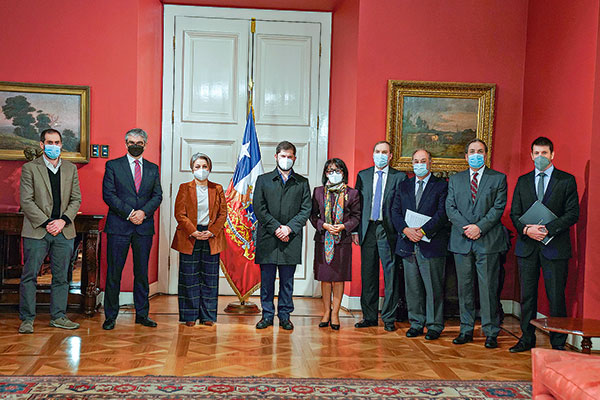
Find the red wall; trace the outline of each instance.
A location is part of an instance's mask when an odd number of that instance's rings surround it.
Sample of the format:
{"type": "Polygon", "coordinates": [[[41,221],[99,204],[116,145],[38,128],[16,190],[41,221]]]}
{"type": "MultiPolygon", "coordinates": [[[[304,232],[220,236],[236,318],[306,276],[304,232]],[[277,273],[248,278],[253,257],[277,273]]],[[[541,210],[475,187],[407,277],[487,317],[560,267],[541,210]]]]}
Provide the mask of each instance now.
{"type": "MultiPolygon", "coordinates": [[[[134,127],[144,128],[150,135],[149,147],[145,154],[146,158],[156,163],[160,162],[160,134],[162,42],[162,6],[159,0],[141,0],[133,1],[105,0],[97,2],[73,0],[52,1],[34,0],[28,1],[26,6],[20,0],[3,0],[0,4],[0,20],[3,38],[0,42],[0,51],[4,56],[0,66],[1,80],[19,82],[86,85],[91,87],[91,109],[90,142],[110,145],[110,159],[125,154],[124,133],[134,127]]],[[[89,164],[79,165],[79,174],[83,199],[81,212],[106,215],[107,208],[102,200],[101,186],[105,159],[91,159],[89,164]]],[[[4,209],[17,209],[21,161],[1,161],[0,168],[1,183],[13,189],[0,191],[0,206],[4,209]]],[[[131,291],[133,279],[130,262],[123,276],[123,290],[131,291]]],[[[155,250],[150,262],[150,283],[157,280],[157,254],[155,250]]]]}
{"type": "MultiPolygon", "coordinates": [[[[521,0],[499,1],[490,0],[443,2],[436,0],[410,1],[381,0],[359,2],[358,23],[356,90],[356,106],[345,99],[347,87],[338,88],[332,80],[332,99],[329,155],[340,154],[349,164],[351,176],[372,165],[372,146],[376,141],[386,139],[387,79],[497,83],[496,116],[491,166],[509,175],[509,186],[514,186],[518,172],[518,163],[521,150],[520,143],[523,78],[527,13],[527,4],[521,0]],[[336,122],[337,114],[356,121],[354,143],[335,145],[337,138],[345,137],[350,122],[336,122]]],[[[353,282],[347,295],[360,296],[360,258],[355,254],[353,266],[353,282]]],[[[510,298],[514,292],[514,263],[511,263],[505,288],[510,298]]],[[[338,40],[346,40],[336,29],[336,14],[334,11],[333,50],[334,57],[338,40]]],[[[336,60],[335,56],[332,65],[332,77],[336,74],[336,60]]]]}
{"type": "MultiPolygon", "coordinates": [[[[598,275],[600,268],[598,254],[600,247],[597,240],[599,231],[591,221],[598,221],[600,216],[596,208],[589,206],[600,201],[598,160],[592,160],[592,144],[599,144],[599,107],[597,97],[600,93],[598,77],[598,51],[599,5],[597,0],[583,0],[575,2],[565,2],[558,0],[530,0],[529,5],[523,112],[521,174],[533,169],[528,152],[530,144],[537,136],[548,136],[555,144],[555,166],[576,176],[581,212],[578,224],[571,231],[574,253],[570,263],[567,296],[569,315],[599,318],[600,314],[600,295],[598,275]]],[[[547,300],[541,286],[540,291],[540,312],[548,314],[547,300]]]]}

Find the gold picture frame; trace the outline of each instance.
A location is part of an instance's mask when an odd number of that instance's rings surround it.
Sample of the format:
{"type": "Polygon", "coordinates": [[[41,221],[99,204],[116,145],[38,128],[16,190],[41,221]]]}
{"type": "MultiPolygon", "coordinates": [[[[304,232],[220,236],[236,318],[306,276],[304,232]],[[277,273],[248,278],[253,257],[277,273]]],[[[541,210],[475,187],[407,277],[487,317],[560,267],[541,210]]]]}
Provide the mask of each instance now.
{"type": "Polygon", "coordinates": [[[0,82],[0,160],[26,160],[24,152],[39,149],[39,136],[44,129],[53,128],[61,132],[63,139],[63,150],[61,154],[61,158],[78,163],[89,163],[90,131],[89,127],[90,115],[90,87],[86,86],[23,83],[17,82],[0,82]]]}
{"type": "Polygon", "coordinates": [[[418,81],[388,80],[387,128],[387,140],[391,143],[394,156],[392,166],[404,171],[412,171],[412,152],[418,148],[425,148],[433,154],[432,170],[436,172],[449,172],[467,169],[467,163],[464,157],[464,145],[474,138],[479,138],[487,144],[488,150],[485,161],[489,168],[491,157],[496,84],[418,81]]]}

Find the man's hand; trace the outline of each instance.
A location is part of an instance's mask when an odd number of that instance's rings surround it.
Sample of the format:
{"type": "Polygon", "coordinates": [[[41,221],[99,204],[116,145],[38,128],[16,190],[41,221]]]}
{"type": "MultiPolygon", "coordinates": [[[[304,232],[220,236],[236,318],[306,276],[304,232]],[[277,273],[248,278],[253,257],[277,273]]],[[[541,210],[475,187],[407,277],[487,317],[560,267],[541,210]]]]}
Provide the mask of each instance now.
{"type": "Polygon", "coordinates": [[[289,234],[291,233],[291,229],[287,226],[283,225],[281,225],[275,232],[276,237],[282,241],[284,242],[288,242],[289,240],[289,234]]]}
{"type": "Polygon", "coordinates": [[[359,238],[357,233],[353,233],[352,236],[352,241],[355,245],[359,245],[359,238]]]}
{"type": "Polygon", "coordinates": [[[46,228],[47,232],[54,236],[57,236],[63,229],[66,224],[66,222],[62,219],[56,219],[47,224],[46,228]]]}
{"type": "Polygon", "coordinates": [[[464,233],[467,237],[468,238],[472,240],[476,240],[480,238],[481,236],[481,231],[479,227],[475,224],[468,224],[470,225],[463,226],[464,233]]]}
{"type": "Polygon", "coordinates": [[[408,237],[410,241],[414,242],[418,242],[422,239],[423,235],[422,231],[421,233],[421,228],[416,228],[405,227],[402,232],[408,237]]]}
{"type": "Polygon", "coordinates": [[[144,220],[145,216],[145,212],[141,210],[137,210],[133,212],[130,217],[130,221],[136,225],[140,225],[144,220]]]}
{"type": "Polygon", "coordinates": [[[526,232],[527,230],[527,236],[537,241],[541,241],[547,236],[548,232],[545,226],[543,225],[527,225],[526,232]]]}

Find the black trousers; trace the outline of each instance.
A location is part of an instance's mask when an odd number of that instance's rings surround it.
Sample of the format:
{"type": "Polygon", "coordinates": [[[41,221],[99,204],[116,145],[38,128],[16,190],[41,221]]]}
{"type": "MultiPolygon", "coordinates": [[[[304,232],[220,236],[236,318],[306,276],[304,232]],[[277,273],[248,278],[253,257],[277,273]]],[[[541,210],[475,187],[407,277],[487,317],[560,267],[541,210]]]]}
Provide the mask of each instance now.
{"type": "MultiPolygon", "coordinates": [[[[540,267],[543,273],[545,288],[550,307],[550,317],[567,317],[566,309],[565,292],[568,270],[568,259],[549,260],[541,254],[541,247],[536,247],[536,249],[529,257],[517,257],[521,284],[521,318],[522,340],[529,345],[535,345],[535,327],[529,323],[531,320],[536,318],[537,313],[538,295],[538,285],[540,273],[540,267]]],[[[562,334],[550,332],[550,341],[552,346],[564,346],[567,338],[567,334],[562,334]]]]}
{"type": "Polygon", "coordinates": [[[134,233],[130,235],[107,234],[107,273],[104,302],[105,319],[116,319],[119,309],[119,298],[122,272],[125,264],[130,246],[132,250],[133,260],[134,285],[133,290],[136,316],[143,317],[147,317],[149,310],[149,302],[148,263],[153,237],[152,235],[140,235],[134,233]]]}

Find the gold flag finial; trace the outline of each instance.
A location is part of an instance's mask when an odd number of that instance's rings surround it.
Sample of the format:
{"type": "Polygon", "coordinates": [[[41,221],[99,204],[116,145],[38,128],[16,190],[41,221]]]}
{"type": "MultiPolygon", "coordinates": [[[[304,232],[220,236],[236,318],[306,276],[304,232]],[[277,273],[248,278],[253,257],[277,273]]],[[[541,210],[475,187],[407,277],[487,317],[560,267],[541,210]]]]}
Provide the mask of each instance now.
{"type": "Polygon", "coordinates": [[[251,20],[251,33],[255,33],[256,29],[256,20],[257,19],[253,18],[251,20]]]}

